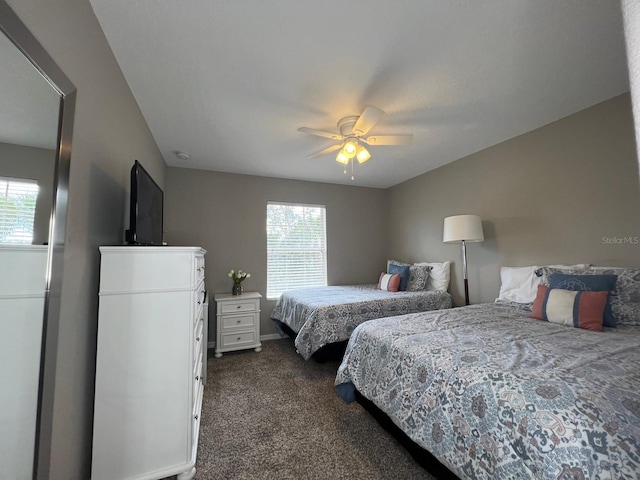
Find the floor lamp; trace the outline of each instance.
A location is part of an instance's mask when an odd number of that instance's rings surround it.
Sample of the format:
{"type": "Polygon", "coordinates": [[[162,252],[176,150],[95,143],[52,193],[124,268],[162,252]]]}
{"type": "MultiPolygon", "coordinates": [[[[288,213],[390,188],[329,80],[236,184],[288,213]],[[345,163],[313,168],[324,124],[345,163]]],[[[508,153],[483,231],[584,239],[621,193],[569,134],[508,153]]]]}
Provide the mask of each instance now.
{"type": "Polygon", "coordinates": [[[465,296],[465,305],[469,305],[469,298],[466,247],[466,242],[484,242],[484,237],[481,218],[476,215],[458,215],[444,218],[444,222],[443,243],[461,243],[463,264],[463,272],[465,296]]]}

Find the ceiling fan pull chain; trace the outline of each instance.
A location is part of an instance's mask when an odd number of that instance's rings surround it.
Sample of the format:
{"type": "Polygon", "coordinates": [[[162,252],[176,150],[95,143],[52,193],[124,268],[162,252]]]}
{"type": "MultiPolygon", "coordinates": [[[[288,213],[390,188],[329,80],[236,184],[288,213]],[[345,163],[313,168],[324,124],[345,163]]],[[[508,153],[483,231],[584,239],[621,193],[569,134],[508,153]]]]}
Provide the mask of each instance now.
{"type": "Polygon", "coordinates": [[[354,177],[354,162],[352,158],[351,160],[351,170],[352,176],[351,174],[351,179],[353,182],[355,178],[354,177]]]}

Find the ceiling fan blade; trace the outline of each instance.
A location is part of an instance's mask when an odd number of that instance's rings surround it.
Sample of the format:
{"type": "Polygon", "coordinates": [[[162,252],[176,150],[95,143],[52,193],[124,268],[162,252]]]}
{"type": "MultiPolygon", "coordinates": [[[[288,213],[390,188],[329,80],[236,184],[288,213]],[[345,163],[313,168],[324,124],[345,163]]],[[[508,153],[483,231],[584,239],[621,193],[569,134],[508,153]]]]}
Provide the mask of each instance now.
{"type": "Polygon", "coordinates": [[[367,144],[372,145],[394,146],[395,145],[409,145],[412,143],[413,135],[411,134],[402,134],[398,135],[389,135],[371,136],[363,139],[367,144]]]}
{"type": "Polygon", "coordinates": [[[341,134],[324,131],[306,127],[301,127],[297,129],[300,132],[309,134],[323,137],[328,138],[335,140],[341,140],[344,138],[341,134]]]}
{"type": "Polygon", "coordinates": [[[315,158],[320,156],[337,150],[341,148],[343,144],[340,143],[333,145],[313,154],[310,155],[306,158],[315,158]]]}
{"type": "Polygon", "coordinates": [[[367,106],[353,127],[353,133],[357,136],[365,135],[379,120],[385,113],[381,110],[372,106],[367,106]]]}

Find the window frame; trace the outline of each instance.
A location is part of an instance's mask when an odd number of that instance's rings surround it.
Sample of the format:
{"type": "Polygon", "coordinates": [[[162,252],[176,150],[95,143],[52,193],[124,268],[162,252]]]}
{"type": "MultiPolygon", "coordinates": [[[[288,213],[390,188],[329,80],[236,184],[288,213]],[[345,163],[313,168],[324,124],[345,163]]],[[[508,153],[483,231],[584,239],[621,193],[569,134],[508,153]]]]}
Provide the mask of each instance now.
{"type": "MultiPolygon", "coordinates": [[[[287,207],[294,207],[322,209],[322,233],[323,235],[321,248],[314,248],[298,249],[298,251],[319,252],[322,257],[322,267],[320,272],[322,279],[321,283],[310,285],[304,285],[309,287],[320,286],[327,286],[327,266],[328,258],[327,235],[327,209],[326,205],[302,203],[274,201],[267,201],[266,216],[267,254],[267,274],[266,297],[269,300],[276,300],[281,296],[284,291],[297,288],[304,288],[299,286],[290,286],[285,288],[281,292],[277,293],[270,291],[270,264],[269,260],[270,254],[273,251],[269,241],[269,207],[273,205],[287,207]]],[[[280,251],[286,252],[287,248],[280,251]]]]}
{"type": "Polygon", "coordinates": [[[13,196],[19,195],[21,190],[26,194],[32,194],[33,208],[21,208],[12,214],[16,219],[24,217],[30,215],[31,229],[31,238],[26,242],[26,237],[23,239],[10,241],[11,236],[15,237],[15,233],[7,234],[7,236],[3,233],[3,229],[10,226],[8,209],[4,208],[0,205],[0,243],[11,245],[29,245],[33,244],[35,233],[35,225],[38,197],[40,193],[40,187],[38,179],[4,176],[0,176],[0,182],[6,183],[6,188],[0,188],[0,199],[8,200],[13,196]],[[14,188],[14,192],[11,192],[13,183],[14,188]],[[21,186],[16,188],[17,183],[21,186]]]}

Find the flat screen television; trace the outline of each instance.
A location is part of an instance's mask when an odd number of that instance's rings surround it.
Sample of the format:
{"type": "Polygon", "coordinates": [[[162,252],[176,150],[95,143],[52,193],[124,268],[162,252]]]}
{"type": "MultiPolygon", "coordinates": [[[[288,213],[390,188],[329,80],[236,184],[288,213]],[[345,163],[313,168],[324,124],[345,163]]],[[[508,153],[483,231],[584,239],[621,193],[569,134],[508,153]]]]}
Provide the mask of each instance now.
{"type": "Polygon", "coordinates": [[[136,160],[131,170],[130,226],[125,235],[127,243],[131,245],[137,245],[158,246],[163,245],[163,192],[140,162],[136,160]]]}

